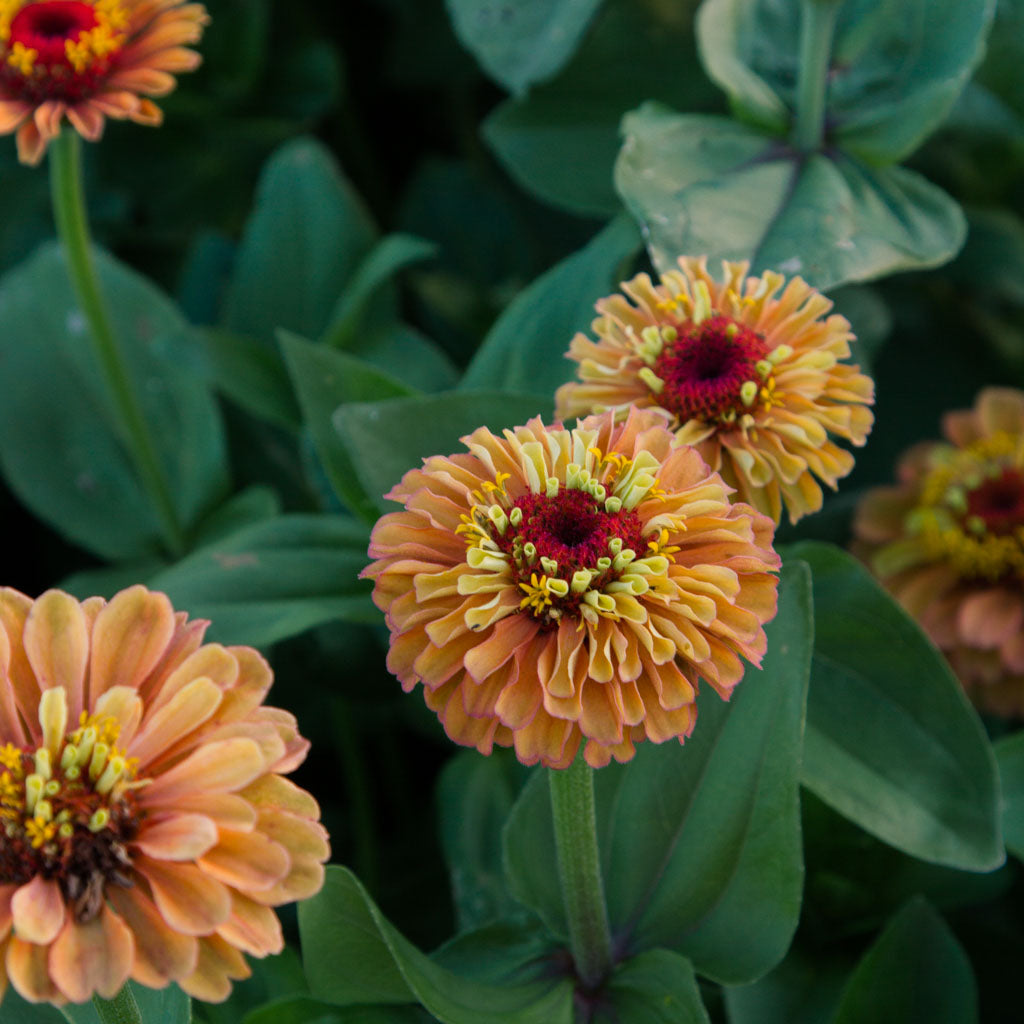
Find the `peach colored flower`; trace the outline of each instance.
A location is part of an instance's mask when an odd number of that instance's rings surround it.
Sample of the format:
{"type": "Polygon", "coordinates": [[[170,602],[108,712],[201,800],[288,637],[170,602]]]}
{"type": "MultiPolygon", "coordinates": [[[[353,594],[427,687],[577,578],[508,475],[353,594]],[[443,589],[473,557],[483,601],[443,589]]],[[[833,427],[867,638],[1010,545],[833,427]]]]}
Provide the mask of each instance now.
{"type": "Polygon", "coordinates": [[[65,117],[83,137],[93,142],[101,136],[106,117],[129,119],[145,125],[159,125],[163,113],[148,97],[165,95],[175,88],[175,74],[196,69],[201,57],[185,47],[198,41],[209,19],[203,5],[179,0],[0,0],[0,135],[16,131],[20,162],[33,165],[40,163],[50,141],[58,135],[65,117]]]}
{"type": "Polygon", "coordinates": [[[855,520],[856,549],[909,613],[914,616],[947,657],[975,704],[1001,714],[1024,716],[1024,392],[992,387],[979,393],[973,409],[946,413],[942,429],[948,442],[923,443],[910,449],[898,464],[898,485],[871,490],[860,503],[855,520]]]}
{"type": "Polygon", "coordinates": [[[426,701],[453,740],[489,754],[493,745],[514,746],[520,761],[566,768],[581,745],[592,767],[632,758],[637,740],[683,740],[694,728],[697,681],[703,677],[725,700],[744,674],[743,658],[758,665],[767,645],[762,625],[775,614],[778,558],[772,547],[773,523],[744,504],[730,505],[728,488],[691,447],[678,447],[660,417],[635,411],[621,424],[609,415],[587,418],[573,431],[535,420],[498,438],[484,427],[463,439],[469,452],[426,460],[422,469],[410,471],[387,497],[405,504],[405,510],[384,515],[371,534],[369,577],[375,578],[374,600],[386,614],[392,638],[387,664],[407,691],[422,681],[426,701]]]}
{"type": "Polygon", "coordinates": [[[289,713],[260,705],[273,679],[265,660],[251,648],[201,644],[207,623],[174,612],[166,596],[136,585],[106,602],[97,597],[80,602],[55,589],[33,601],[13,589],[0,589],[0,964],[0,990],[10,981],[25,999],[59,1004],[115,995],[129,978],[156,989],[175,981],[187,992],[208,1002],[226,999],[233,980],[250,975],[242,952],[261,957],[282,949],[280,924],[270,907],[312,895],[321,887],[328,846],[314,798],[282,777],[303,761],[307,747],[289,713]]]}
{"type": "Polygon", "coordinates": [[[832,487],[853,468],[853,456],[834,442],[833,436],[863,446],[872,425],[873,382],[855,366],[841,361],[849,357],[850,324],[839,314],[822,319],[833,304],[797,277],[784,286],[785,278],[769,270],[760,277],[747,277],[748,263],[723,263],[724,280],[719,284],[707,272],[704,259],[680,258],[679,269],[664,274],[657,285],[644,273],[623,284],[623,292],[597,301],[596,341],[578,333],[567,356],[579,363],[579,381],[564,384],[556,394],[556,415],[564,419],[606,410],[621,412],[632,406],[657,409],[682,444],[693,445],[741,498],[779,522],[784,504],[792,522],[822,506],[820,480],[832,487]]]}

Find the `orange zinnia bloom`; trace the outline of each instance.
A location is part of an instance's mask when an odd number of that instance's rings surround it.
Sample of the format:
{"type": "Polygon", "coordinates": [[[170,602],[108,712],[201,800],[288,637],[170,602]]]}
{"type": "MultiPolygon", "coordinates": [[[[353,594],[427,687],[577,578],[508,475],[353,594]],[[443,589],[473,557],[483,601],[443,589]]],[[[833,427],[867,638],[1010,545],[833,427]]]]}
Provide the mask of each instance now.
{"type": "Polygon", "coordinates": [[[841,361],[849,356],[850,323],[839,314],[822,319],[833,304],[798,277],[785,284],[783,276],[769,271],[760,277],[747,277],[748,263],[723,263],[725,278],[720,284],[707,273],[704,260],[680,258],[678,271],[667,272],[656,284],[644,273],[623,284],[623,292],[597,301],[596,343],[581,333],[573,339],[567,356],[579,363],[579,381],[563,385],[556,394],[556,415],[564,419],[606,410],[622,412],[632,406],[656,408],[682,444],[692,445],[741,497],[778,522],[784,505],[792,522],[822,507],[820,480],[832,487],[853,468],[853,457],[830,438],[834,436],[862,446],[872,426],[873,382],[856,367],[841,361]]]}
{"type": "Polygon", "coordinates": [[[405,511],[386,514],[373,530],[367,576],[375,579],[374,600],[385,613],[392,636],[388,664],[407,691],[422,681],[426,700],[453,740],[489,754],[494,744],[514,746],[520,761],[564,768],[573,762],[581,743],[592,767],[632,758],[637,740],[682,740],[693,730],[698,679],[703,677],[725,700],[744,674],[743,658],[758,665],[767,645],[763,625],[776,611],[778,557],[772,548],[773,522],[746,505],[729,503],[729,489],[692,448],[678,446],[660,418],[638,411],[618,425],[610,415],[588,418],[572,431],[535,420],[498,438],[484,427],[463,439],[469,453],[427,459],[422,469],[410,471],[387,497],[405,504],[405,511]]]}
{"type": "Polygon", "coordinates": [[[176,85],[174,74],[195,69],[200,61],[199,55],[185,47],[198,41],[209,19],[203,5],[179,0],[0,0],[0,134],[17,131],[17,150],[22,163],[39,164],[50,141],[58,135],[65,117],[83,137],[93,142],[101,136],[106,117],[125,118],[147,125],[159,125],[163,113],[148,97],[168,94],[176,85]]]}
{"type": "Polygon", "coordinates": [[[898,486],[873,489],[861,500],[855,521],[858,552],[945,654],[975,703],[1000,714],[1024,716],[1024,392],[991,387],[979,393],[973,409],[946,413],[942,429],[949,443],[927,442],[908,450],[898,466],[898,486]]]}
{"type": "Polygon", "coordinates": [[[270,907],[310,896],[321,887],[328,843],[314,798],[282,777],[303,761],[307,748],[290,714],[260,705],[273,679],[265,660],[251,648],[200,644],[207,624],[174,612],[166,596],[138,586],[119,593],[108,603],[97,597],[81,602],[52,589],[34,602],[13,589],[0,591],[0,989],[9,980],[25,999],[60,1003],[114,996],[129,978],[156,989],[176,981],[186,992],[209,1002],[227,998],[231,981],[250,974],[241,952],[261,957],[282,949],[280,924],[270,907]]]}

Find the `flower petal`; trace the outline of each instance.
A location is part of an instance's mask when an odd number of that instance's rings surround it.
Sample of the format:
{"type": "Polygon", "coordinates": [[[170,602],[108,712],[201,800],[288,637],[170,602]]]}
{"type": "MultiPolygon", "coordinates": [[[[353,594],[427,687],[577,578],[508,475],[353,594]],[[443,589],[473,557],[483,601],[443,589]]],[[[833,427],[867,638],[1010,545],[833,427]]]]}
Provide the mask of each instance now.
{"type": "Polygon", "coordinates": [[[22,886],[14,893],[11,903],[14,932],[20,938],[28,942],[45,945],[53,941],[65,923],[65,902],[58,883],[54,880],[47,880],[37,874],[31,881],[22,886]]]}
{"type": "Polygon", "coordinates": [[[287,850],[258,831],[248,832],[234,832],[230,830],[221,830],[219,843],[198,860],[198,864],[208,875],[245,892],[264,890],[278,882],[288,873],[291,862],[287,850]]]}
{"type": "Polygon", "coordinates": [[[229,917],[231,906],[228,891],[220,882],[210,877],[195,865],[159,861],[140,855],[135,860],[135,867],[146,879],[151,887],[155,903],[165,921],[175,930],[187,935],[201,936],[210,934],[229,917]]]}
{"type": "Polygon", "coordinates": [[[78,601],[60,590],[49,590],[34,602],[25,624],[24,641],[26,654],[35,676],[42,690],[63,686],[66,692],[70,720],[75,723],[83,707],[83,687],[89,655],[89,632],[84,614],[78,601]]]}
{"type": "Polygon", "coordinates": [[[195,937],[182,934],[168,925],[153,902],[141,892],[138,886],[128,889],[114,886],[108,890],[108,898],[133,933],[135,952],[131,975],[133,979],[150,988],[161,988],[172,981],[177,981],[195,971],[198,955],[198,946],[195,937]]]}
{"type": "Polygon", "coordinates": [[[145,822],[139,836],[130,844],[145,854],[156,859],[174,861],[191,861],[200,857],[218,843],[218,831],[212,820],[202,815],[186,813],[167,818],[153,823],[145,822]]]}
{"type": "Polygon", "coordinates": [[[116,913],[104,905],[96,918],[86,923],[79,923],[70,917],[60,934],[50,948],[48,964],[51,976],[63,995],[72,1002],[84,1002],[95,993],[106,999],[111,999],[121,990],[131,971],[134,948],[132,931],[116,913]]]}

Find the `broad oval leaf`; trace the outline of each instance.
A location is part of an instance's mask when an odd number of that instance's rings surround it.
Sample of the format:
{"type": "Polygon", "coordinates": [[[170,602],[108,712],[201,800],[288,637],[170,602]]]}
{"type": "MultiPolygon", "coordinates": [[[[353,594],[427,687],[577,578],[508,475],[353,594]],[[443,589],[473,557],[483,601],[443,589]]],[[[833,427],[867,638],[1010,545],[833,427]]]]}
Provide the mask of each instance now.
{"type": "Polygon", "coordinates": [[[805,542],[790,546],[786,555],[807,560],[813,571],[816,632],[804,754],[803,783],[830,806],[882,840],[922,860],[977,871],[993,870],[1005,860],[999,816],[999,783],[992,749],[978,718],[945,661],[916,625],[854,557],[826,543],[805,542]]]}
{"type": "Polygon", "coordinates": [[[221,642],[265,646],[333,619],[373,623],[380,619],[369,598],[372,588],[357,576],[367,563],[368,530],[362,523],[340,516],[294,514],[276,517],[247,527],[207,545],[149,580],[149,586],[167,593],[177,608],[213,622],[207,638],[221,642]]]}
{"type": "Polygon", "coordinates": [[[625,141],[616,166],[616,186],[629,208],[644,227],[654,263],[663,271],[671,268],[679,255],[705,255],[711,259],[750,260],[756,272],[767,268],[802,276],[816,288],[827,289],[842,283],[868,280],[897,271],[932,267],[950,259],[964,242],[966,222],[956,202],[917,174],[899,167],[871,168],[842,153],[802,155],[746,126],[722,118],[678,114],[649,103],[623,119],[625,141]]]}
{"type": "Polygon", "coordinates": [[[393,511],[396,507],[383,497],[400,479],[405,472],[420,465],[422,459],[432,455],[445,455],[464,450],[459,438],[484,425],[496,431],[522,424],[538,413],[550,419],[551,397],[488,391],[467,391],[400,398],[377,402],[352,403],[341,406],[334,415],[334,424],[353,463],[360,483],[382,511],[393,511]]]}
{"type": "Polygon", "coordinates": [[[413,394],[412,390],[382,371],[346,353],[337,351],[324,343],[314,343],[282,329],[278,333],[279,343],[301,407],[304,420],[331,485],[342,502],[355,513],[372,522],[377,519],[377,506],[360,487],[352,459],[333,425],[332,418],[338,408],[350,402],[374,401],[413,394]]]}
{"type": "Polygon", "coordinates": [[[454,973],[420,952],[385,919],[355,876],[344,867],[330,866],[322,892],[299,906],[299,922],[307,975],[313,997],[337,1005],[420,1003],[444,1024],[570,1024],[572,1020],[572,984],[568,976],[558,977],[543,960],[530,964],[518,964],[518,970],[498,981],[454,973]]]}
{"type": "Polygon", "coordinates": [[[918,898],[911,901],[893,920],[862,960],[844,990],[833,1024],[919,1024],[976,1024],[978,1017],[977,989],[970,963],[965,952],[940,916],[923,900],[918,898]]]}
{"type": "MultiPolygon", "coordinates": [[[[0,465],[11,488],[33,512],[71,540],[107,560],[127,560],[153,555],[161,548],[159,523],[116,426],[120,420],[101,373],[60,247],[46,244],[31,259],[0,279],[0,359],[8,385],[0,410],[0,465]]],[[[189,364],[190,330],[177,308],[149,282],[101,251],[94,253],[114,329],[167,480],[180,523],[189,530],[227,491],[226,453],[219,415],[212,393],[189,364]]]]}
{"type": "MultiPolygon", "coordinates": [[[[705,687],[700,693],[697,725],[685,744],[640,744],[634,759],[624,766],[612,765],[595,772],[595,797],[608,908],[615,946],[636,953],[661,946],[689,958],[700,974],[734,985],[759,977],[782,958],[794,933],[800,908],[802,881],[798,786],[805,697],[813,634],[809,572],[797,561],[786,566],[781,584],[778,616],[767,628],[768,650],[761,673],[751,668],[728,704],[705,687]]],[[[519,800],[505,828],[506,870],[514,895],[537,911],[557,934],[567,933],[555,862],[554,839],[545,775],[537,773],[519,800]]]]}
{"type": "Polygon", "coordinates": [[[554,76],[572,55],[602,0],[516,0],[515,4],[503,0],[447,0],[447,7],[457,35],[465,47],[471,51],[489,75],[513,93],[522,93],[533,83],[554,76]]]}
{"type": "MultiPolygon", "coordinates": [[[[826,116],[828,141],[873,163],[894,163],[909,154],[943,121],[981,59],[996,0],[844,0],[839,9],[829,70],[826,116]]],[[[802,5],[778,0],[705,0],[697,20],[700,55],[708,74],[727,92],[738,113],[781,135],[790,125],[797,83],[802,5]]]]}
{"type": "Polygon", "coordinates": [[[582,249],[566,258],[535,281],[516,296],[495,323],[468,368],[460,385],[462,389],[497,388],[538,392],[553,391],[572,376],[573,364],[566,356],[573,334],[588,328],[595,317],[594,302],[618,287],[618,273],[640,248],[640,241],[635,228],[624,215],[614,219],[582,249]]]}
{"type": "Polygon", "coordinates": [[[638,954],[617,967],[605,990],[608,1007],[598,1008],[592,1019],[593,1024],[698,1024],[710,1024],[710,1019],[704,1006],[691,963],[671,950],[655,949],[638,954]]]}
{"type": "Polygon", "coordinates": [[[323,145],[309,139],[298,139],[285,144],[268,161],[261,176],[254,209],[246,226],[225,300],[223,326],[237,333],[254,336],[273,346],[276,329],[284,327],[307,337],[317,337],[324,330],[344,286],[373,245],[378,234],[362,202],[323,145]]]}

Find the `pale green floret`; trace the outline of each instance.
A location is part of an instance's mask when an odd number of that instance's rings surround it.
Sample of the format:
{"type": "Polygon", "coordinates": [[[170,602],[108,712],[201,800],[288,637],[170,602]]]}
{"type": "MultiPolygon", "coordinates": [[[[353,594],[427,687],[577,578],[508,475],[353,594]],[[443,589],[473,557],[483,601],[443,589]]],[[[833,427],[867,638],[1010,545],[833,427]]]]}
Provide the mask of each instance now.
{"type": "Polygon", "coordinates": [[[521,507],[513,507],[509,513],[509,521],[513,527],[518,527],[522,524],[523,514],[521,507]]]}
{"type": "MultiPolygon", "coordinates": [[[[467,550],[466,557],[467,562],[473,569],[481,569],[496,572],[503,572],[507,567],[507,561],[503,555],[493,553],[482,548],[475,547],[467,550]]],[[[97,744],[97,749],[105,745],[97,744]]],[[[90,773],[92,776],[92,769],[90,765],[90,773]]]]}
{"type": "Polygon", "coordinates": [[[573,593],[580,594],[586,591],[595,575],[591,570],[585,569],[581,569],[574,572],[571,583],[571,589],[573,593]]]}
{"type": "Polygon", "coordinates": [[[759,385],[753,381],[745,381],[741,387],[740,392],[740,397],[743,404],[748,408],[754,405],[759,392],[759,385]]]}
{"type": "Polygon", "coordinates": [[[547,580],[547,588],[549,592],[563,599],[569,592],[570,587],[568,582],[558,578],[547,580]]]}
{"type": "Polygon", "coordinates": [[[558,562],[555,560],[543,555],[540,559],[541,566],[547,575],[552,576],[556,574],[558,569],[558,562]]]}
{"type": "Polygon", "coordinates": [[[557,478],[553,477],[549,477],[546,481],[545,495],[549,498],[556,498],[559,492],[559,482],[557,478]]]}
{"type": "Polygon", "coordinates": [[[34,755],[35,769],[36,773],[44,780],[49,780],[52,776],[52,770],[50,753],[48,749],[44,748],[39,748],[34,755]]]}
{"type": "Polygon", "coordinates": [[[656,375],[650,367],[644,366],[637,373],[638,378],[643,381],[654,394],[659,394],[663,391],[665,384],[664,380],[656,375]]]}
{"type": "Polygon", "coordinates": [[[613,514],[619,512],[622,507],[622,503],[621,499],[613,495],[614,496],[607,497],[604,503],[606,512],[613,514]]]}
{"type": "Polygon", "coordinates": [[[504,535],[508,526],[509,518],[505,512],[499,505],[495,504],[490,506],[487,513],[489,519],[498,531],[500,535],[504,535]]]}

